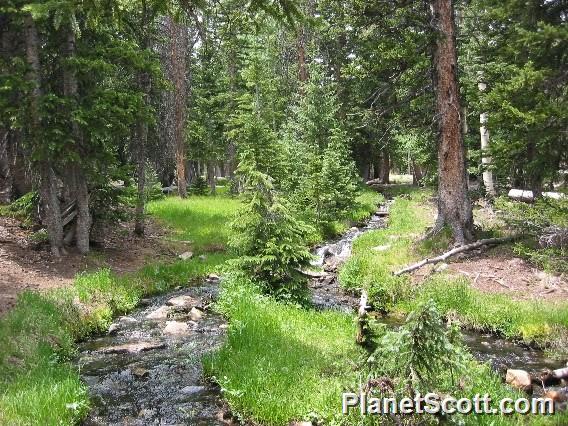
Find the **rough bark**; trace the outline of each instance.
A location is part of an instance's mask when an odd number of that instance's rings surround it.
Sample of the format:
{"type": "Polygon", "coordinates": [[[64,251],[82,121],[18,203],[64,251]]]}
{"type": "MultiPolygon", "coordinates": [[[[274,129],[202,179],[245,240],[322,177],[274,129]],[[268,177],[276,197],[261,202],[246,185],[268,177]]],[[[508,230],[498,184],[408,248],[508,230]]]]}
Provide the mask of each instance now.
{"type": "MultiPolygon", "coordinates": [[[[57,195],[57,188],[55,175],[49,158],[44,154],[42,159],[38,161],[38,167],[40,178],[40,198],[45,217],[52,254],[57,257],[64,253],[63,244],[63,231],[59,201],[57,195]]],[[[29,66],[27,77],[32,87],[30,95],[30,132],[34,147],[39,150],[41,129],[40,110],[40,103],[42,95],[41,80],[41,71],[39,53],[39,38],[35,23],[31,15],[27,14],[24,18],[26,45],[26,58],[29,66]]]]}
{"type": "MultiPolygon", "coordinates": [[[[82,166],[74,161],[71,165],[70,170],[72,174],[72,183],[71,187],[72,197],[76,200],[77,212],[75,231],[74,233],[77,249],[82,254],[89,253],[90,231],[92,220],[89,207],[89,193],[85,174],[82,166]]],[[[78,101],[78,83],[76,74],[72,68],[66,66],[63,71],[64,91],[64,96],[76,102],[78,101]]],[[[82,158],[84,154],[84,140],[82,132],[77,122],[72,119],[72,136],[74,140],[78,158],[82,158]]],[[[66,32],[65,49],[66,58],[71,58],[75,55],[76,47],[76,39],[74,31],[70,24],[66,32]]]]}
{"type": "Polygon", "coordinates": [[[184,132],[186,125],[187,91],[187,75],[186,77],[187,64],[186,57],[189,45],[187,27],[180,23],[175,22],[172,17],[168,17],[168,27],[170,35],[171,52],[170,56],[172,76],[172,81],[174,88],[174,129],[173,133],[175,150],[176,170],[176,175],[178,186],[178,193],[180,197],[187,198],[187,182],[185,178],[185,138],[184,132]]]}
{"type": "Polygon", "coordinates": [[[459,93],[457,79],[457,56],[456,51],[454,13],[452,0],[432,0],[431,6],[438,32],[434,55],[434,86],[436,90],[436,110],[439,127],[438,160],[439,181],[438,190],[438,215],[435,226],[432,232],[435,233],[442,229],[445,224],[451,228],[456,244],[461,245],[473,238],[473,220],[472,209],[467,190],[467,181],[465,159],[465,151],[461,125],[459,93]]]}
{"type": "MultiPolygon", "coordinates": [[[[137,183],[137,196],[135,208],[135,224],[134,231],[136,235],[142,236],[145,231],[144,211],[145,207],[145,179],[146,157],[146,147],[148,131],[148,126],[145,120],[140,119],[136,125],[135,137],[136,139],[136,159],[137,165],[136,169],[137,183]]],[[[140,80],[141,82],[145,80],[145,75],[141,75],[140,80]]]]}

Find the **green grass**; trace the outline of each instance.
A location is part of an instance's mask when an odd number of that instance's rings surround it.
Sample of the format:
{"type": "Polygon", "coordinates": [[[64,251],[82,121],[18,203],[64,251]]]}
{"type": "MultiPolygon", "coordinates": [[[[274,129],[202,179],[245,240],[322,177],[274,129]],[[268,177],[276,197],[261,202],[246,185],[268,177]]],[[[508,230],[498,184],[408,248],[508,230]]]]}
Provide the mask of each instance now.
{"type": "MultiPolygon", "coordinates": [[[[196,258],[164,264],[150,264],[135,273],[118,276],[107,269],[78,274],[72,287],[54,290],[46,293],[25,292],[19,298],[15,307],[0,320],[0,425],[68,425],[77,423],[87,412],[89,403],[85,387],[81,382],[77,371],[69,362],[76,352],[75,342],[94,332],[106,330],[115,316],[132,310],[142,298],[167,291],[179,286],[191,285],[194,280],[216,270],[229,256],[223,252],[209,252],[204,260],[196,258]]],[[[224,247],[228,233],[227,229],[236,201],[231,199],[211,198],[211,209],[207,209],[207,200],[201,196],[196,203],[182,202],[175,203],[175,198],[153,203],[153,208],[164,213],[168,203],[174,203],[172,218],[171,227],[179,232],[187,224],[189,234],[195,239],[197,248],[204,251],[208,249],[208,235],[216,234],[210,239],[220,247],[224,247]],[[203,221],[207,229],[200,233],[196,231],[200,226],[198,221],[203,221]]]]}
{"type": "Polygon", "coordinates": [[[206,361],[206,369],[220,384],[232,410],[244,418],[251,419],[264,425],[285,425],[291,420],[307,419],[311,413],[320,419],[329,420],[340,413],[341,394],[345,389],[353,386],[354,376],[354,361],[362,354],[354,342],[354,325],[350,316],[331,311],[319,312],[281,303],[260,295],[251,282],[242,277],[231,276],[223,282],[223,289],[218,307],[221,312],[230,318],[228,341],[220,351],[206,361]]]}
{"type": "Polygon", "coordinates": [[[396,310],[409,313],[419,303],[429,298],[434,299],[445,314],[454,313],[465,326],[494,332],[509,338],[539,345],[553,345],[564,339],[568,331],[568,304],[530,301],[514,301],[505,295],[486,294],[471,288],[468,279],[451,277],[445,274],[435,274],[419,287],[412,286],[409,275],[393,276],[392,272],[408,264],[434,253],[441,253],[449,244],[449,235],[446,231],[436,238],[420,243],[416,242],[433,220],[427,201],[431,194],[429,190],[405,190],[403,196],[397,198],[391,209],[387,228],[366,233],[355,241],[352,256],[340,271],[340,282],[347,288],[366,288],[375,306],[386,311],[396,310]],[[378,251],[372,249],[381,246],[387,250],[378,251]]]}
{"type": "Polygon", "coordinates": [[[147,207],[147,211],[171,229],[173,238],[184,241],[191,241],[192,245],[196,252],[216,251],[225,247],[229,233],[228,223],[241,205],[239,199],[221,196],[191,196],[186,199],[182,199],[178,197],[169,197],[149,203],[147,207]]]}

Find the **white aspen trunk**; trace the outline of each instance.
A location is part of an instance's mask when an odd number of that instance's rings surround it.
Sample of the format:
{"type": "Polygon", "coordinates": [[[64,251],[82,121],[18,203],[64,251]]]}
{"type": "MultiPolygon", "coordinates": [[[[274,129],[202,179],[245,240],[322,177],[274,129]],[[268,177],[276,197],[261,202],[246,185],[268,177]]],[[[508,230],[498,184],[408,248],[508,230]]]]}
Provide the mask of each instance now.
{"type": "MultiPolygon", "coordinates": [[[[480,132],[482,156],[482,164],[484,169],[483,174],[483,181],[487,194],[493,197],[497,195],[495,190],[492,171],[487,169],[491,164],[491,158],[488,154],[490,143],[489,131],[487,127],[487,112],[480,113],[480,132]]],[[[483,81],[477,84],[479,89],[482,93],[486,89],[486,85],[483,81]]]]}

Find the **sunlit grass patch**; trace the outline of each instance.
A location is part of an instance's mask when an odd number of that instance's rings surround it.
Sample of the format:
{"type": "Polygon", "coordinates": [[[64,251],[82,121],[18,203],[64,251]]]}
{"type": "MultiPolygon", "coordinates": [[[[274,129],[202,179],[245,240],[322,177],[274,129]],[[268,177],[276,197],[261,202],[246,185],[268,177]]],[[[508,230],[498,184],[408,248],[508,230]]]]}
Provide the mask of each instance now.
{"type": "Polygon", "coordinates": [[[238,199],[224,196],[191,196],[186,199],[182,199],[178,197],[169,197],[149,203],[147,207],[147,212],[156,217],[170,228],[176,240],[190,241],[195,250],[200,252],[221,250],[226,244],[229,234],[228,224],[232,218],[236,214],[241,203],[238,199]]]}
{"type": "Polygon", "coordinates": [[[341,393],[354,384],[354,363],[361,353],[355,344],[354,325],[350,316],[332,311],[319,312],[281,303],[259,295],[251,282],[244,278],[233,276],[224,281],[219,308],[230,320],[228,342],[220,351],[206,361],[207,372],[215,377],[222,387],[224,395],[234,412],[265,425],[283,425],[294,419],[299,420],[306,419],[312,412],[320,419],[329,420],[340,413],[341,393]]]}

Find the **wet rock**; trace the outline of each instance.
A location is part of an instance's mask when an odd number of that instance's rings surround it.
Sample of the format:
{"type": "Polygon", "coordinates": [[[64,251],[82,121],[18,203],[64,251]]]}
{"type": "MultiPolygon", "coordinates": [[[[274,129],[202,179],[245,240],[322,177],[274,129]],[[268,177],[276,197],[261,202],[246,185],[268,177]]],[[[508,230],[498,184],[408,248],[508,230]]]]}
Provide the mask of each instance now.
{"type": "Polygon", "coordinates": [[[152,409],[143,409],[138,413],[138,417],[146,418],[150,418],[154,416],[156,413],[156,411],[152,409]]]}
{"type": "Polygon", "coordinates": [[[371,249],[378,252],[386,251],[390,249],[391,247],[391,245],[382,245],[374,247],[371,249]]]}
{"type": "Polygon", "coordinates": [[[203,317],[203,311],[195,307],[193,307],[190,312],[190,314],[191,320],[196,321],[197,321],[203,317]]]}
{"type": "Polygon", "coordinates": [[[149,376],[150,371],[141,367],[135,367],[131,369],[133,376],[140,378],[144,378],[149,376]]]}
{"type": "Polygon", "coordinates": [[[164,320],[168,318],[168,316],[171,312],[172,308],[168,306],[161,306],[161,307],[155,310],[146,316],[147,319],[156,320],[164,320]]]}
{"type": "Polygon", "coordinates": [[[184,260],[188,260],[192,258],[193,256],[193,252],[189,251],[188,251],[178,255],[179,259],[184,260]]]}
{"type": "Polygon", "coordinates": [[[207,280],[210,282],[214,283],[218,283],[220,281],[220,277],[218,275],[214,274],[210,274],[207,276],[207,280]]]}
{"type": "Polygon", "coordinates": [[[178,296],[168,300],[167,305],[175,306],[176,307],[181,308],[185,308],[189,310],[190,308],[199,304],[198,300],[190,296],[184,295],[180,296],[178,296]]]}
{"type": "Polygon", "coordinates": [[[206,390],[205,386],[186,386],[180,390],[180,393],[187,396],[194,395],[204,392],[206,390]]]}
{"type": "Polygon", "coordinates": [[[124,323],[128,323],[133,324],[131,323],[136,323],[137,321],[136,319],[128,316],[123,316],[119,318],[118,317],[118,322],[124,323]]]}
{"type": "Polygon", "coordinates": [[[163,330],[163,333],[167,334],[178,335],[184,335],[189,333],[190,329],[188,324],[183,322],[173,321],[168,321],[166,322],[166,326],[163,330]]]}
{"type": "Polygon", "coordinates": [[[161,342],[137,342],[135,343],[130,343],[119,345],[107,347],[100,350],[100,352],[108,354],[117,353],[117,354],[124,353],[138,353],[155,349],[165,348],[165,344],[161,342]]]}
{"type": "Polygon", "coordinates": [[[532,386],[531,377],[529,373],[523,370],[508,369],[506,373],[506,383],[510,385],[515,388],[528,392],[532,390],[532,386]]]}
{"type": "Polygon", "coordinates": [[[112,323],[109,327],[107,333],[110,335],[114,335],[118,332],[120,328],[119,324],[115,323],[112,323]]]}
{"type": "Polygon", "coordinates": [[[147,306],[151,305],[152,301],[150,299],[144,298],[140,300],[138,304],[140,305],[138,306],[147,306]]]}

